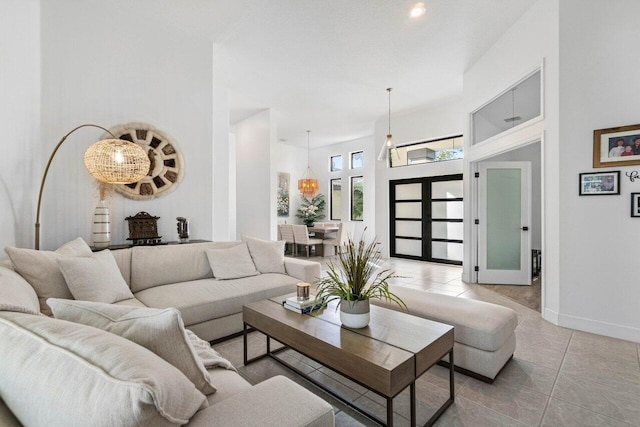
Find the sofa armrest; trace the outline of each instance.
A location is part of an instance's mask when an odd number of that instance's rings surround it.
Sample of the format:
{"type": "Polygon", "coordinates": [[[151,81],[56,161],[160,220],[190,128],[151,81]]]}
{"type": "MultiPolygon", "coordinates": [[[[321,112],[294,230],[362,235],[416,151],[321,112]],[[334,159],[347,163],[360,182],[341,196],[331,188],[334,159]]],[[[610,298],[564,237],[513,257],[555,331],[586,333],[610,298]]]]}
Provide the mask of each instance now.
{"type": "Polygon", "coordinates": [[[285,257],[284,259],[284,263],[287,274],[293,277],[300,279],[305,282],[312,283],[321,277],[321,266],[319,262],[304,260],[285,257]]]}
{"type": "Polygon", "coordinates": [[[332,406],[328,403],[296,383],[282,376],[276,376],[200,411],[193,416],[187,426],[192,427],[227,426],[300,426],[329,427],[334,426],[334,414],[332,406]]]}

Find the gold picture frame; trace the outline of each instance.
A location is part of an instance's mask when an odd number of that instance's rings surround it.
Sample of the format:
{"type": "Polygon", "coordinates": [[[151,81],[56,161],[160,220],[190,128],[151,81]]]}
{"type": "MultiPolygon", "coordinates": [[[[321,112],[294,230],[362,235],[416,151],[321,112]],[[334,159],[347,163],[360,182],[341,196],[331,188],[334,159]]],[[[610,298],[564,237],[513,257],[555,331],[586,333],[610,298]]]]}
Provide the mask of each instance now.
{"type": "Polygon", "coordinates": [[[640,124],[594,130],[593,163],[594,168],[614,167],[640,165],[640,124]]]}

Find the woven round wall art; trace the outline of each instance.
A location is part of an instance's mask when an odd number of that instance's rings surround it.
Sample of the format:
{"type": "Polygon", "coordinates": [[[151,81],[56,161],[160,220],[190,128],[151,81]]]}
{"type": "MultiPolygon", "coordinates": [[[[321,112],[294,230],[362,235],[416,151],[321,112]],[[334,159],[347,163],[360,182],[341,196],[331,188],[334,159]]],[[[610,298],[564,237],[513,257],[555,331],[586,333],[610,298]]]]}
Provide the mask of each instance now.
{"type": "Polygon", "coordinates": [[[128,198],[139,200],[148,200],[168,194],[175,189],[183,178],[184,164],[177,144],[165,134],[152,126],[144,123],[131,123],[110,128],[110,131],[118,138],[135,143],[142,147],[147,153],[151,164],[147,176],[137,183],[114,185],[117,192],[128,198]]]}

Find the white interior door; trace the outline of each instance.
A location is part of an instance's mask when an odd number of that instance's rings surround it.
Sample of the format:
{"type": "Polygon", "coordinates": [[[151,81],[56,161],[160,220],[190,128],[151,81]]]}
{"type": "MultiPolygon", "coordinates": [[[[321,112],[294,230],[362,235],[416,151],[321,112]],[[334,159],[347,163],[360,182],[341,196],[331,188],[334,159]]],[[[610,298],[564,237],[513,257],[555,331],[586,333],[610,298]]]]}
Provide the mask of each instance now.
{"type": "Polygon", "coordinates": [[[524,285],[531,285],[531,184],[531,162],[482,162],[478,164],[479,173],[478,182],[478,283],[524,285]]]}

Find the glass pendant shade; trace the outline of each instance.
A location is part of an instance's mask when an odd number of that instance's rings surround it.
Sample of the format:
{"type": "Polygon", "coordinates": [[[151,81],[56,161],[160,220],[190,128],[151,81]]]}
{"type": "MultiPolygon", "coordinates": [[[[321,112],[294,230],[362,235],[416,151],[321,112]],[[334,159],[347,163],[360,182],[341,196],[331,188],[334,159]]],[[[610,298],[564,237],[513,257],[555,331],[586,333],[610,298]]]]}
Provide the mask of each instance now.
{"type": "Polygon", "coordinates": [[[118,139],[107,139],[96,142],[87,149],[84,156],[84,163],[86,168],[95,179],[101,182],[116,184],[126,184],[138,182],[148,174],[150,166],[150,161],[145,150],[136,144],[126,141],[118,139]]]}
{"type": "Polygon", "coordinates": [[[391,129],[391,94],[392,88],[386,88],[389,97],[388,122],[388,133],[386,137],[386,140],[382,147],[378,156],[377,160],[387,162],[390,155],[397,159],[398,155],[397,150],[392,138],[391,129]]]}

